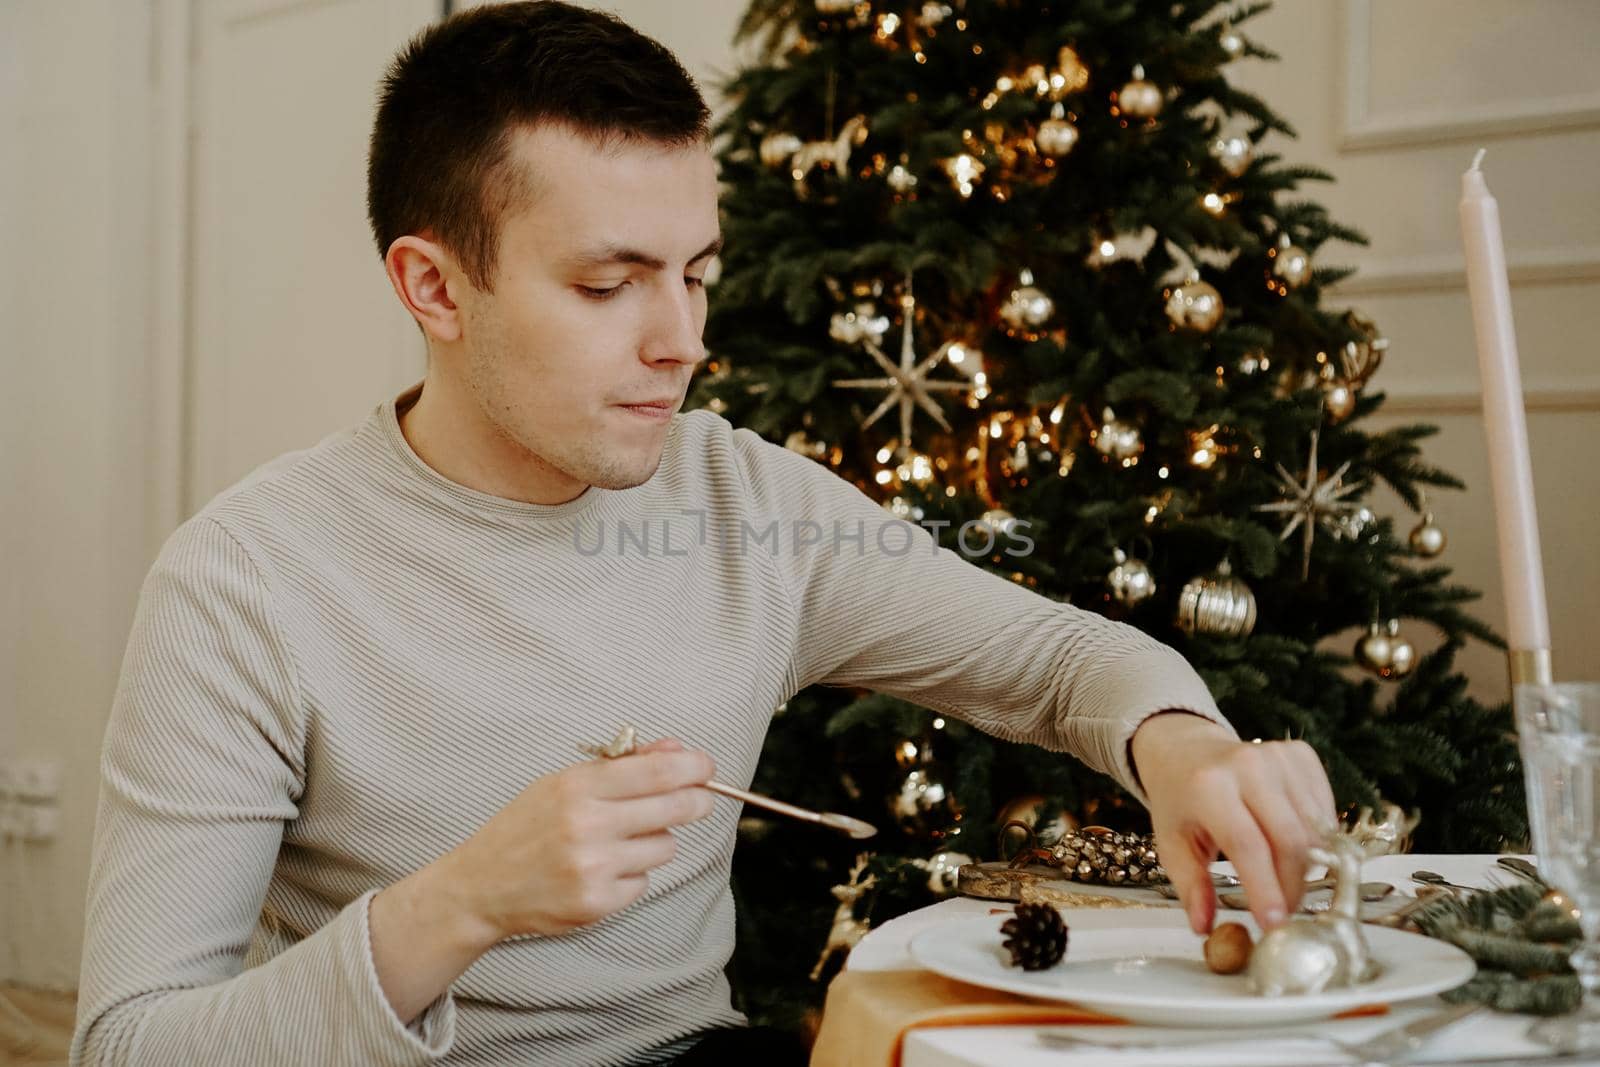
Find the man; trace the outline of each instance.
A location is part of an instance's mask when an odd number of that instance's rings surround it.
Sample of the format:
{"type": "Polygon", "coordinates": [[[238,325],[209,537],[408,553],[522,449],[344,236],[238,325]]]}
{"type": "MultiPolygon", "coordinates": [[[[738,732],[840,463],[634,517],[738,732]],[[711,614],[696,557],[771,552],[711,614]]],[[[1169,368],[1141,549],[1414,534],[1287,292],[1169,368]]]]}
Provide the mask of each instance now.
{"type": "Polygon", "coordinates": [[[1199,931],[1215,908],[1204,865],[1221,848],[1239,866],[1257,918],[1272,925],[1297,903],[1312,828],[1333,815],[1327,782],[1311,750],[1297,743],[1241,744],[1181,656],[1134,630],[1038,596],[970,564],[917,531],[914,552],[874,537],[885,512],[830,471],[705,411],[674,415],[703,353],[704,272],[719,246],[716,175],[700,93],[669,52],[608,16],[550,1],[478,9],[431,28],[401,53],[386,82],[372,140],[368,208],[392,288],[428,340],[427,377],[354,428],[265,465],[182,525],[166,544],[143,589],[105,743],[74,1064],[590,1064],[800,1059],[781,1037],[744,1031],[723,975],[735,929],[728,881],[739,807],[700,787],[710,779],[749,783],[772,708],[812,683],[869,686],[1074,755],[1117,777],[1150,807],[1162,855],[1199,931]],[[626,721],[652,742],[637,755],[584,761],[577,746],[605,741],[626,721]],[[835,535],[806,543],[788,532],[807,522],[835,535]],[[981,628],[994,636],[976,653],[966,637],[981,628]]]}

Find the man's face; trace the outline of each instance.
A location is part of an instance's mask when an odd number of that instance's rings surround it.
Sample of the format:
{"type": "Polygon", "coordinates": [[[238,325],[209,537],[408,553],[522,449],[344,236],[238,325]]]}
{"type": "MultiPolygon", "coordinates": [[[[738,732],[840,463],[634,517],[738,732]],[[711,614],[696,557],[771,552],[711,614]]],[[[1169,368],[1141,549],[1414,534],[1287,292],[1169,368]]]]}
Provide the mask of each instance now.
{"type": "Polygon", "coordinates": [[[649,142],[626,143],[604,150],[562,127],[543,124],[513,133],[512,156],[533,184],[532,206],[506,212],[502,221],[492,295],[472,290],[462,305],[466,382],[490,429],[513,461],[547,467],[558,485],[564,475],[575,495],[587,485],[620,490],[647,482],[659,464],[670,419],[681,403],[696,365],[706,355],[701,339],[707,312],[703,275],[720,242],[715,163],[708,147],[671,148],[649,142]],[[641,413],[624,405],[668,401],[666,413],[641,413]]]}

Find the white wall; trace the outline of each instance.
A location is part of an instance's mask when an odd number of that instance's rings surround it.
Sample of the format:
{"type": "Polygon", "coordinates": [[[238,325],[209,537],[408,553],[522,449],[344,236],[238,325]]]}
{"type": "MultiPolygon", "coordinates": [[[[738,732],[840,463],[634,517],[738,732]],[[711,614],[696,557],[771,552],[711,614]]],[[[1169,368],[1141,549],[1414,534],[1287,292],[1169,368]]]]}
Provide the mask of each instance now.
{"type": "MultiPolygon", "coordinates": [[[[0,0],[0,231],[8,240],[0,296],[5,331],[0,496],[4,644],[0,648],[0,752],[57,757],[67,771],[60,841],[7,848],[0,856],[0,977],[65,988],[75,983],[100,742],[139,584],[161,541],[186,511],[177,473],[198,457],[182,454],[183,380],[206,355],[185,342],[194,316],[172,264],[186,249],[172,238],[188,216],[183,158],[187,2],[183,0],[0,0]]],[[[1286,0],[1251,29],[1285,57],[1284,64],[1241,63],[1236,73],[1302,130],[1290,157],[1328,166],[1340,182],[1305,192],[1375,237],[1371,250],[1331,250],[1325,258],[1369,268],[1343,296],[1373,314],[1394,341],[1380,382],[1402,413],[1425,415],[1446,429],[1429,454],[1473,487],[1436,502],[1464,581],[1490,592],[1482,613],[1502,623],[1470,328],[1461,285],[1454,213],[1457,177],[1476,142],[1490,144],[1490,178],[1503,206],[1527,377],[1558,671],[1595,676],[1588,656],[1600,629],[1582,602],[1600,590],[1589,521],[1597,498],[1600,386],[1593,359],[1600,304],[1600,218],[1589,194],[1600,160],[1596,67],[1563,51],[1597,39],[1596,6],[1584,0],[1412,0],[1368,6],[1355,0],[1286,0]],[[1342,21],[1347,13],[1371,19],[1374,36],[1363,81],[1348,76],[1342,21]],[[1348,85],[1369,85],[1373,102],[1362,145],[1345,145],[1342,114],[1348,85]],[[1458,115],[1477,114],[1473,129],[1439,129],[1428,111],[1458,115]]],[[[595,0],[673,47],[708,91],[729,64],[729,40],[743,0],[595,0]]],[[[1503,693],[1503,665],[1482,650],[1467,660],[1477,691],[1503,693]]],[[[282,448],[260,440],[229,460],[258,463],[282,448]]],[[[284,167],[310,165],[288,154],[284,167]]]]}
{"type": "Polygon", "coordinates": [[[0,191],[0,228],[8,247],[0,289],[5,336],[3,545],[6,637],[0,731],[5,753],[59,758],[66,775],[58,843],[5,845],[0,892],[1,976],[55,987],[75,985],[82,900],[94,812],[98,744],[128,631],[137,588],[155,547],[144,482],[151,442],[149,377],[144,373],[150,317],[147,113],[151,87],[147,6],[107,0],[74,3],[0,3],[4,180],[0,191]]]}
{"type": "MultiPolygon", "coordinates": [[[[1356,305],[1381,325],[1392,343],[1376,383],[1391,399],[1376,427],[1419,421],[1439,424],[1442,434],[1425,445],[1427,457],[1463,478],[1469,489],[1430,501],[1451,542],[1442,561],[1457,568],[1457,579],[1486,593],[1476,611],[1503,632],[1505,623],[1478,389],[1475,341],[1465,289],[1457,212],[1461,175],[1479,145],[1489,149],[1484,167],[1501,209],[1528,409],[1557,677],[1598,678],[1593,650],[1600,641],[1600,617],[1590,605],[1600,587],[1600,561],[1592,547],[1600,487],[1600,383],[1600,209],[1594,196],[1600,168],[1600,71],[1590,57],[1600,33],[1600,5],[1583,0],[1287,0],[1245,28],[1281,56],[1282,63],[1236,63],[1235,81],[1265,98],[1298,129],[1299,141],[1270,137],[1267,148],[1334,173],[1336,184],[1307,184],[1302,191],[1372,238],[1370,247],[1332,246],[1319,261],[1355,265],[1362,271],[1326,302],[1356,305]]],[[[1474,643],[1461,661],[1482,700],[1506,699],[1504,656],[1474,643]]],[[[1418,644],[1433,644],[1425,627],[1409,627],[1418,644]]],[[[1388,513],[1403,514],[1388,496],[1388,513]]]]}

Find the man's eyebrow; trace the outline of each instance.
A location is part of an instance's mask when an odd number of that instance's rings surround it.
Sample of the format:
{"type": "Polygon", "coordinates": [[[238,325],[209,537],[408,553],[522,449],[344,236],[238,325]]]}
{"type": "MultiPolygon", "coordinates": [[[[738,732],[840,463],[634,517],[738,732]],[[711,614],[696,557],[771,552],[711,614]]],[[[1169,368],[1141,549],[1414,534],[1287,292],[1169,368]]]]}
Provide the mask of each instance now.
{"type": "MultiPolygon", "coordinates": [[[[580,269],[619,264],[639,265],[654,270],[664,270],[667,264],[663,259],[641,250],[613,244],[607,244],[586,252],[578,253],[567,260],[569,266],[580,269]]],[[[724,246],[724,238],[720,233],[711,243],[690,259],[690,264],[709,258],[720,252],[724,246]]]]}

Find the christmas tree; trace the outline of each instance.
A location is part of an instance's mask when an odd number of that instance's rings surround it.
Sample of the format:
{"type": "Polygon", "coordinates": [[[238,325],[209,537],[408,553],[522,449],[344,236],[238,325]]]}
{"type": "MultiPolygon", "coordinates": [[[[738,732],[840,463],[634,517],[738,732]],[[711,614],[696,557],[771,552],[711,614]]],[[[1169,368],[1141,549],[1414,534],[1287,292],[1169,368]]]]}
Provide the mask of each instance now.
{"type": "MultiPolygon", "coordinates": [[[[1129,622],[1182,650],[1244,738],[1305,738],[1321,755],[1340,803],[1378,823],[1418,815],[1413,844],[1423,851],[1494,851],[1526,837],[1520,769],[1506,709],[1474,702],[1452,660],[1463,641],[1499,639],[1462,607],[1476,595],[1450,581],[1443,533],[1426,514],[1425,490],[1461,485],[1425,461],[1418,444],[1433,428],[1362,429],[1384,400],[1373,381],[1388,344],[1357,310],[1323,305],[1324,291],[1351,272],[1327,262],[1333,245],[1366,241],[1295,190],[1331,176],[1268,151],[1263,138],[1294,131],[1260,99],[1228,84],[1229,64],[1276,58],[1245,31],[1266,4],[1226,5],[1210,0],[754,0],[739,31],[763,56],[725,86],[732,106],[718,129],[726,243],[705,337],[712,356],[691,400],[819,462],[968,555],[1025,528],[1031,552],[994,551],[976,561],[1043,595],[1129,622]],[[1418,514],[1377,515],[1367,503],[1380,484],[1418,514]],[[1423,657],[1410,640],[1426,625],[1444,638],[1423,657]]],[[[1140,831],[1144,814],[1114,783],[1061,756],[1008,743],[882,694],[820,687],[795,695],[774,719],[755,787],[816,809],[848,812],[885,827],[860,864],[856,844],[780,820],[746,819],[734,870],[740,925],[734,980],[749,1013],[779,1023],[819,1001],[836,958],[812,968],[836,918],[876,923],[950,892],[955,865],[1015,850],[1021,820],[1044,840],[1076,825],[1140,831]]]]}

